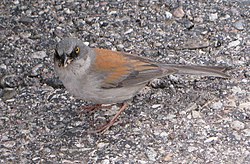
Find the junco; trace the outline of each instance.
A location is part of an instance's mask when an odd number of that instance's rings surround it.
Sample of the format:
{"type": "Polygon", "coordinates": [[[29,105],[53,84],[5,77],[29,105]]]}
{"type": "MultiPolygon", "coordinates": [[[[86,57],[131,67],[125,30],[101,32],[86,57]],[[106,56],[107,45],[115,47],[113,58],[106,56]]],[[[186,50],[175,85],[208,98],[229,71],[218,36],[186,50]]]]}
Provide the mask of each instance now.
{"type": "Polygon", "coordinates": [[[187,74],[222,77],[229,77],[223,72],[226,71],[226,67],[206,66],[191,66],[185,65],[163,64],[156,63],[149,59],[129,54],[129,53],[113,51],[105,49],[91,48],[85,45],[81,40],[74,38],[65,38],[58,43],[54,55],[54,66],[59,78],[70,93],[77,98],[92,102],[96,104],[104,104],[123,103],[123,105],[119,111],[108,124],[97,130],[96,133],[105,130],[111,127],[118,117],[127,107],[126,101],[133,98],[139,90],[141,90],[150,80],[172,74],[187,74]]]}

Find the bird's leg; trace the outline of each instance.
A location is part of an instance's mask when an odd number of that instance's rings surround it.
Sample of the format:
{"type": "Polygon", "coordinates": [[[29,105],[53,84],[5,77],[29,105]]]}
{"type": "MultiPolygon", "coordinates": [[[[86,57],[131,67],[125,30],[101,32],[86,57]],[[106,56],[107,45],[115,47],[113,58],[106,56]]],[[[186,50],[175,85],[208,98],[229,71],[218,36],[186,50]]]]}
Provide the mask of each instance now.
{"type": "Polygon", "coordinates": [[[94,113],[95,111],[100,110],[104,108],[110,108],[113,106],[111,105],[102,106],[102,104],[96,104],[94,105],[87,106],[83,106],[80,108],[84,111],[77,113],[81,115],[83,114],[81,113],[87,113],[89,118],[90,115],[91,117],[91,123],[89,124],[94,125],[94,121],[93,123],[94,117],[94,113]]]}
{"type": "Polygon", "coordinates": [[[99,132],[103,133],[109,129],[116,121],[118,117],[119,117],[121,113],[127,109],[128,105],[128,103],[123,103],[123,104],[117,113],[108,123],[97,129],[93,131],[88,132],[91,133],[99,133],[99,132]]]}

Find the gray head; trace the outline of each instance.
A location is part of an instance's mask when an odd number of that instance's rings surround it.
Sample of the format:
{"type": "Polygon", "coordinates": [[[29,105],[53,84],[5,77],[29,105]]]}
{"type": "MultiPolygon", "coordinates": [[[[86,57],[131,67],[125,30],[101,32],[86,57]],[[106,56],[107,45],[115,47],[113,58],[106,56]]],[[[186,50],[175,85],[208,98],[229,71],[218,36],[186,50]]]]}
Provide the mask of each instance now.
{"type": "Polygon", "coordinates": [[[85,58],[87,57],[86,55],[88,51],[88,47],[85,45],[84,45],[82,41],[76,38],[65,38],[58,43],[55,50],[54,59],[55,62],[59,64],[58,65],[60,68],[61,66],[65,67],[72,62],[73,62],[77,59],[81,58],[85,58]]]}

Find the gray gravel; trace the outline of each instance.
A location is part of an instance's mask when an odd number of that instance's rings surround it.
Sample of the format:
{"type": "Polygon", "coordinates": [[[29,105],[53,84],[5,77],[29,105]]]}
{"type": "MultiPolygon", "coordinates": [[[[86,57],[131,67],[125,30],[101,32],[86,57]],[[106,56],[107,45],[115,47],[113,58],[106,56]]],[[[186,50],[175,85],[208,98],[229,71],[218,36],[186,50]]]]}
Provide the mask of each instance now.
{"type": "Polygon", "coordinates": [[[44,0],[24,1],[20,0],[8,1],[4,0],[0,5],[0,117],[0,163],[250,163],[250,47],[250,4],[248,0],[237,1],[233,0],[184,1],[168,0],[160,2],[156,1],[128,1],[124,0],[95,2],[91,1],[53,1],[44,0]],[[184,76],[173,75],[152,81],[135,97],[133,103],[122,115],[116,125],[103,135],[86,133],[108,120],[116,112],[117,108],[98,111],[94,114],[83,112],[80,107],[91,103],[75,99],[65,89],[54,73],[52,56],[56,42],[66,36],[72,36],[80,38],[91,47],[97,47],[134,53],[164,63],[172,63],[227,66],[234,68],[227,73],[232,77],[227,79],[208,77],[184,76]]]}

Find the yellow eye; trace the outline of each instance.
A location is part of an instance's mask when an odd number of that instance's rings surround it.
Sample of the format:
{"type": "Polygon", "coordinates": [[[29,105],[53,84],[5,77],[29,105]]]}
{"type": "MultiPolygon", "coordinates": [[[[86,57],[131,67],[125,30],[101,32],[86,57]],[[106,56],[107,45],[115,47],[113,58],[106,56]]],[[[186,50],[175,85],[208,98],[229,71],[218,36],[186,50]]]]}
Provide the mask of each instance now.
{"type": "Polygon", "coordinates": [[[80,48],[78,47],[75,48],[75,53],[78,54],[79,54],[80,50],[80,48]]]}

